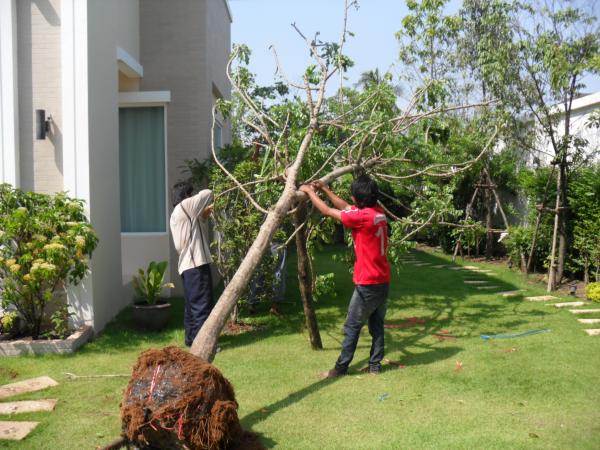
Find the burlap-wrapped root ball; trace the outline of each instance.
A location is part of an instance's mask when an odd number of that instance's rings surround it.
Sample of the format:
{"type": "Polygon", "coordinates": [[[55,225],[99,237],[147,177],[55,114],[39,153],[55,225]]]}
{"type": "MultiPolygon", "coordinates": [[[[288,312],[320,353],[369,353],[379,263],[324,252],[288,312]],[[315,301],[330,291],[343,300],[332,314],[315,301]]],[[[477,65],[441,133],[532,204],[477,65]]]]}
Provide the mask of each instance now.
{"type": "Polygon", "coordinates": [[[221,449],[262,448],[250,433],[244,433],[240,425],[237,414],[238,405],[235,399],[233,387],[213,365],[191,354],[176,347],[169,347],[159,350],[148,350],[141,354],[134,367],[121,407],[121,416],[124,434],[130,442],[144,448],[206,450],[221,449]]]}

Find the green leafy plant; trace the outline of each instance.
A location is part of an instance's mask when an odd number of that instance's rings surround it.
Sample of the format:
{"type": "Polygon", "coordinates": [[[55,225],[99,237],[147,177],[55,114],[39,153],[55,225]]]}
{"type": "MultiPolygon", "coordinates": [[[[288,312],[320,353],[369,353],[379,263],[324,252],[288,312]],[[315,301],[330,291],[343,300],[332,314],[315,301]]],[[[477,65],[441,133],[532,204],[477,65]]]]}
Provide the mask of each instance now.
{"type": "Polygon", "coordinates": [[[74,313],[68,311],[68,307],[65,303],[50,316],[50,321],[52,324],[52,330],[44,334],[49,338],[64,339],[70,335],[69,321],[70,317],[74,315],[74,313]]]}
{"type": "Polygon", "coordinates": [[[323,298],[329,298],[336,297],[337,295],[335,287],[335,273],[326,273],[328,274],[317,275],[315,279],[315,284],[313,293],[316,300],[319,300],[323,298]]]}
{"type": "Polygon", "coordinates": [[[41,334],[48,304],[55,302],[64,302],[64,298],[57,298],[57,292],[71,285],[76,285],[83,279],[89,268],[89,259],[98,242],[97,236],[85,217],[83,201],[69,197],[62,193],[51,195],[22,191],[7,184],[1,184],[0,190],[0,304],[5,309],[10,308],[16,310],[24,323],[24,331],[37,339],[41,334]]]}
{"type": "Polygon", "coordinates": [[[600,282],[592,282],[594,283],[589,283],[586,287],[586,295],[587,299],[592,300],[590,301],[600,302],[600,282]]]}
{"type": "Polygon", "coordinates": [[[145,272],[142,268],[138,269],[139,276],[134,277],[133,284],[136,294],[150,305],[154,305],[159,297],[163,288],[174,288],[174,283],[163,283],[166,270],[168,264],[167,261],[156,262],[152,260],[149,264],[145,272]]]}

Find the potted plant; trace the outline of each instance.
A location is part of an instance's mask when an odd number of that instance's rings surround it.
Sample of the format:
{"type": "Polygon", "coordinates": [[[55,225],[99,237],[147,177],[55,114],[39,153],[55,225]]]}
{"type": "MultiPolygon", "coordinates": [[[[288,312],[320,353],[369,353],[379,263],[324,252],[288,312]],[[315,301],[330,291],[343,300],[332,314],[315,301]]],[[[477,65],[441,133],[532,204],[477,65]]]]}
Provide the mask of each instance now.
{"type": "Polygon", "coordinates": [[[164,288],[174,288],[173,283],[163,283],[168,261],[155,262],[151,261],[146,271],[139,269],[139,276],[134,277],[133,284],[137,297],[133,307],[133,319],[139,327],[152,331],[159,331],[164,328],[170,319],[171,311],[171,304],[159,296],[164,288]]]}

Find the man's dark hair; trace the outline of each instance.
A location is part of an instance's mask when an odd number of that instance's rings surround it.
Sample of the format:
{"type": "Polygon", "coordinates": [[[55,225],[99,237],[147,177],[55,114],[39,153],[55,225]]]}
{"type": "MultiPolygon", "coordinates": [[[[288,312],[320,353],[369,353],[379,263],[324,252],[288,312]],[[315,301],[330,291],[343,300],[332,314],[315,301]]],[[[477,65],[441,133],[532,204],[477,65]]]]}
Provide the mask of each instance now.
{"type": "Polygon", "coordinates": [[[367,175],[361,175],[353,180],[351,187],[351,193],[355,200],[358,208],[372,207],[377,204],[378,196],[379,193],[377,183],[367,175]]]}
{"type": "Polygon", "coordinates": [[[172,194],[172,203],[173,207],[177,206],[180,202],[187,198],[188,198],[192,195],[194,188],[190,182],[186,181],[176,183],[173,187],[172,194]]]}

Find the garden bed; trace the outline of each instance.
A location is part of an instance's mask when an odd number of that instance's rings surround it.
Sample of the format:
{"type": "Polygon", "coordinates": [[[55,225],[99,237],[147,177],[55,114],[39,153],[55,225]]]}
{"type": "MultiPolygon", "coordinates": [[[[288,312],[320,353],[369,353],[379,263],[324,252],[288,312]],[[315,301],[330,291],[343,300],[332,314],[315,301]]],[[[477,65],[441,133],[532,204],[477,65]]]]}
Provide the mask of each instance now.
{"type": "Polygon", "coordinates": [[[16,356],[36,354],[35,355],[54,353],[60,354],[73,353],[92,338],[94,333],[92,327],[84,325],[65,339],[57,339],[35,340],[30,339],[6,340],[0,339],[0,356],[16,356]]]}

